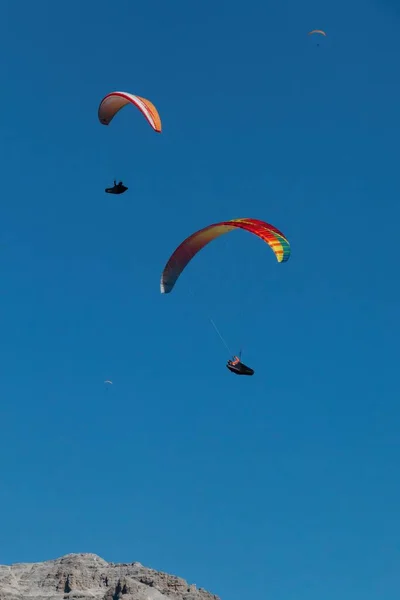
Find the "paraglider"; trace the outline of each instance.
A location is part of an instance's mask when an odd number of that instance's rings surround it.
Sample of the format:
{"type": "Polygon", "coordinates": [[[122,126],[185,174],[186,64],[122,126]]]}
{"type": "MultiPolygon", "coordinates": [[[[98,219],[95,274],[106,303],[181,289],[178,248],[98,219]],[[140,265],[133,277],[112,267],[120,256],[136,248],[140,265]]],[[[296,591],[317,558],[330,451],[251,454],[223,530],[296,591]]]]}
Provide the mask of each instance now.
{"type": "Polygon", "coordinates": [[[227,365],[226,365],[229,370],[234,373],[238,375],[244,375],[251,376],[254,374],[254,370],[247,366],[242,363],[240,358],[234,355],[233,360],[228,360],[227,365]]]}
{"type": "MultiPolygon", "coordinates": [[[[124,107],[129,104],[136,106],[156,133],[161,133],[162,126],[160,116],[155,106],[147,99],[122,91],[116,91],[108,94],[102,99],[98,108],[98,118],[101,124],[108,126],[117,113],[124,107]]],[[[129,189],[120,182],[117,185],[114,180],[114,186],[105,189],[105,193],[116,194],[121,194],[129,189]]]]}
{"type": "Polygon", "coordinates": [[[114,186],[111,188],[106,188],[105,191],[106,193],[115,194],[121,194],[128,190],[128,189],[121,181],[117,184],[115,179],[114,182],[114,186]]]}
{"type": "Polygon", "coordinates": [[[113,382],[110,380],[105,380],[104,382],[106,390],[107,395],[108,393],[108,389],[110,385],[113,385],[113,382]]]}
{"type": "MultiPolygon", "coordinates": [[[[196,232],[187,238],[178,246],[169,259],[165,266],[161,276],[160,290],[163,295],[171,292],[184,269],[198,252],[213,240],[222,235],[237,229],[243,229],[255,235],[267,243],[274,253],[276,258],[279,263],[288,261],[291,253],[290,245],[284,234],[272,225],[258,219],[242,218],[217,223],[204,228],[196,232]]],[[[228,360],[226,366],[232,372],[238,375],[254,375],[254,370],[242,363],[240,357],[234,356],[232,360],[228,360]]],[[[229,350],[228,346],[212,319],[208,318],[225,346],[229,350]]]]}
{"type": "MultiPolygon", "coordinates": [[[[309,36],[317,34],[318,35],[320,35],[326,37],[326,32],[322,30],[318,29],[315,29],[308,32],[308,34],[309,36]]],[[[317,46],[319,46],[319,43],[317,43],[317,46]]]]}
{"type": "Polygon", "coordinates": [[[239,228],[247,231],[257,236],[267,243],[273,251],[278,262],[286,262],[290,256],[290,245],[283,233],[273,226],[263,221],[249,218],[243,218],[225,221],[211,225],[194,233],[181,243],[171,256],[164,268],[161,276],[160,289],[162,294],[170,293],[175,285],[177,280],[187,265],[198,252],[211,241],[224,234],[239,228]]]}

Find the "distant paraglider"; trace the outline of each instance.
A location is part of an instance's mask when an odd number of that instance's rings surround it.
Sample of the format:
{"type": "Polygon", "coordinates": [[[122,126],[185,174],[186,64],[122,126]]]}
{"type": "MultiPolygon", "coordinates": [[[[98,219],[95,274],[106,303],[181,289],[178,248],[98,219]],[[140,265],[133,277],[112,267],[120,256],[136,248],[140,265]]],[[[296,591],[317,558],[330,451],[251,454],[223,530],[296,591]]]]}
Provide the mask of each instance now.
{"type": "MultiPolygon", "coordinates": [[[[309,36],[317,34],[318,35],[320,35],[324,37],[327,37],[327,35],[325,31],[319,29],[315,29],[308,32],[308,34],[309,36]]],[[[317,47],[318,46],[321,44],[317,43],[317,47]]]]}

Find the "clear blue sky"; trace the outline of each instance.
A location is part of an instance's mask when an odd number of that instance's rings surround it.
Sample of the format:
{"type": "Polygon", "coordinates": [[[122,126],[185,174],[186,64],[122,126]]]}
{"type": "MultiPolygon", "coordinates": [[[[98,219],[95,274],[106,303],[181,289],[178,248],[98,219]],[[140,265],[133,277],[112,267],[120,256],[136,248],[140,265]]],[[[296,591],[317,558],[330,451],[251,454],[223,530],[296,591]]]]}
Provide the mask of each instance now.
{"type": "Polygon", "coordinates": [[[2,8],[1,56],[2,106],[0,113],[2,182],[0,233],[1,280],[0,525],[0,563],[46,560],[71,552],[92,551],[111,561],[139,562],[179,575],[230,600],[269,598],[276,600],[367,600],[399,596],[399,551],[399,300],[398,229],[399,225],[400,11],[393,0],[200,2],[172,1],[21,2],[8,0],[2,8]],[[159,294],[159,276],[170,253],[190,233],[217,220],[249,216],[270,221],[287,235],[293,248],[290,262],[279,265],[266,245],[242,231],[212,243],[188,268],[169,297],[159,294]],[[150,98],[158,106],[163,122],[163,135],[156,135],[138,111],[126,107],[107,129],[97,122],[97,107],[104,94],[118,88],[150,98]],[[256,370],[254,378],[237,378],[225,369],[227,354],[206,316],[211,315],[235,352],[243,346],[243,360],[256,370]],[[114,178],[122,178],[130,190],[119,198],[103,193],[114,178]],[[306,33],[315,27],[329,33],[319,46],[306,33]],[[110,377],[115,384],[106,392],[103,381],[110,377]]]}

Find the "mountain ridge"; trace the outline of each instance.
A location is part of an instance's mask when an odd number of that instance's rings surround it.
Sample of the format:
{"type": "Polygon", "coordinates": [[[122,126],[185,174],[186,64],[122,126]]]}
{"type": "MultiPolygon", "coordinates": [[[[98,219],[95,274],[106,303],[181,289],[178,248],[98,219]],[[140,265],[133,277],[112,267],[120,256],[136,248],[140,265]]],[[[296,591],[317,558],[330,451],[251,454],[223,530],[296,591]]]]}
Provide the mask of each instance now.
{"type": "Polygon", "coordinates": [[[0,565],[0,600],[165,600],[221,600],[218,596],[196,586],[177,576],[143,566],[140,562],[124,563],[108,562],[96,554],[88,553],[71,553],[58,558],[35,563],[15,563],[11,565],[0,565]]]}

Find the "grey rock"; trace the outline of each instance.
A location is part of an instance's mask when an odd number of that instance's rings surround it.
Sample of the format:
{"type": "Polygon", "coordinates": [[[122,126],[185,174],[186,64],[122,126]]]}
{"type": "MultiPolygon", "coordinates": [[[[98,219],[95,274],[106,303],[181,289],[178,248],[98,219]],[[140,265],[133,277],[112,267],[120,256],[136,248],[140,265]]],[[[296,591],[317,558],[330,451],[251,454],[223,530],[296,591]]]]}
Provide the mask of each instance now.
{"type": "Polygon", "coordinates": [[[109,563],[95,554],[82,553],[80,554],[69,554],[57,559],[38,563],[19,563],[8,566],[0,565],[0,600],[170,600],[220,600],[220,598],[193,584],[189,584],[182,578],[145,567],[139,562],[124,564],[109,563]]]}

